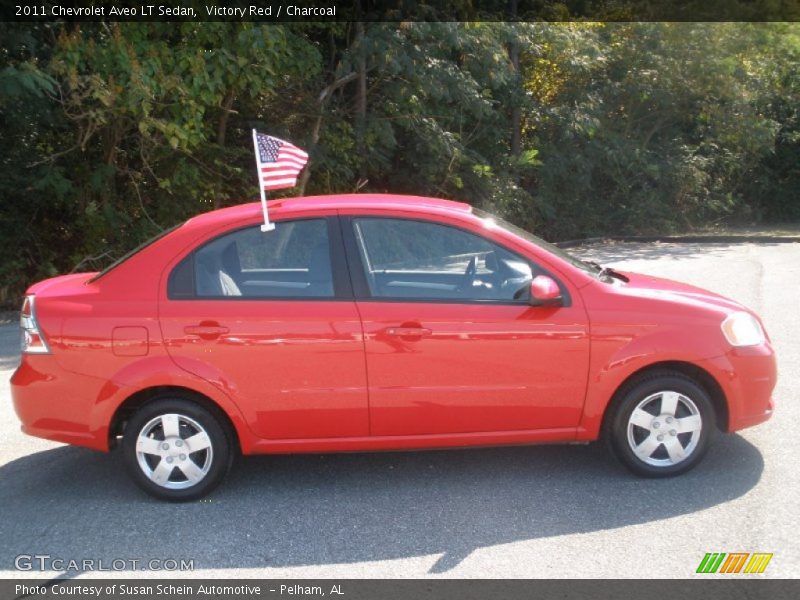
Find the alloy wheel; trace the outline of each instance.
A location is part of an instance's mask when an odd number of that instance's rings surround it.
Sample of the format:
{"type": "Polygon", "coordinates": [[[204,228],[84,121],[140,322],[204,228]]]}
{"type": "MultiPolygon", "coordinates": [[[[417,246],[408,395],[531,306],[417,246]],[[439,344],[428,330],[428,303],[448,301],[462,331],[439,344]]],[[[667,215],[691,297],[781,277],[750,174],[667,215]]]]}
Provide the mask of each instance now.
{"type": "Polygon", "coordinates": [[[167,413],[152,418],[140,430],[136,440],[136,456],[139,467],[148,479],[160,487],[173,490],[187,489],[200,483],[207,475],[214,459],[212,443],[207,431],[195,420],[185,415],[174,413],[167,413]]]}
{"type": "Polygon", "coordinates": [[[701,414],[695,402],[687,396],[678,392],[666,390],[650,394],[638,403],[631,413],[627,425],[627,441],[635,456],[644,463],[656,467],[666,467],[678,464],[689,458],[698,446],[703,425],[701,414]]]}

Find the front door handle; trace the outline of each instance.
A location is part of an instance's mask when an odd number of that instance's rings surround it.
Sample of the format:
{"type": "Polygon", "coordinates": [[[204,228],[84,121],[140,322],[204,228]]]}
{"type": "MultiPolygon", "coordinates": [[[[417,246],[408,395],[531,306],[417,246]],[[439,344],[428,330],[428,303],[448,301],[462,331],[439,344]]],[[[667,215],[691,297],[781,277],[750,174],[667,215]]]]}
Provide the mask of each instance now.
{"type": "Polygon", "coordinates": [[[390,336],[403,337],[422,337],[430,335],[432,333],[431,329],[420,327],[391,327],[386,329],[386,334],[390,336]]]}
{"type": "Polygon", "coordinates": [[[198,325],[186,326],[184,332],[189,335],[196,335],[203,339],[209,340],[217,338],[223,334],[229,333],[229,328],[222,326],[215,322],[202,322],[198,325]]]}

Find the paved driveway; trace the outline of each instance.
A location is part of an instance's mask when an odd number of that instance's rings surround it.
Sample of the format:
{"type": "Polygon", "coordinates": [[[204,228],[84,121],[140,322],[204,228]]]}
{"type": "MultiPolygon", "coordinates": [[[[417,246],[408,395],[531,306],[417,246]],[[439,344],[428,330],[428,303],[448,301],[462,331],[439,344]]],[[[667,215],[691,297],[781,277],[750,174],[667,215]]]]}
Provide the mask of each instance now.
{"type": "MultiPolygon", "coordinates": [[[[721,437],[700,466],[685,477],[657,481],[637,479],[618,466],[599,445],[533,447],[406,453],[258,457],[242,460],[222,488],[206,502],[181,505],[162,504],[141,494],[124,475],[120,458],[22,436],[10,403],[7,381],[16,362],[17,326],[0,327],[0,576],[12,577],[15,555],[42,553],[65,559],[194,559],[195,571],[186,576],[239,577],[690,577],[706,551],[774,552],[765,576],[797,577],[800,565],[798,471],[800,407],[800,309],[800,244],[681,245],[620,243],[575,251],[602,263],[687,281],[730,296],[757,310],[763,317],[780,356],[777,414],[769,423],[741,434],[721,437]]],[[[149,570],[136,576],[159,576],[149,570]]]]}

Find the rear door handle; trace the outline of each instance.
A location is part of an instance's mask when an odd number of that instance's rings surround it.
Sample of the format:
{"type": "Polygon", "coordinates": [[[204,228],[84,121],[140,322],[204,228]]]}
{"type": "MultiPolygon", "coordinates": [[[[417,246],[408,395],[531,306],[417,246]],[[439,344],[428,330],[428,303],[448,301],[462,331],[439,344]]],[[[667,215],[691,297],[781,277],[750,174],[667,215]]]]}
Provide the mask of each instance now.
{"type": "Polygon", "coordinates": [[[213,339],[218,337],[223,334],[229,333],[229,328],[221,326],[217,323],[202,323],[198,325],[187,326],[184,328],[184,332],[189,335],[196,335],[204,339],[213,339]]]}
{"type": "Polygon", "coordinates": [[[386,335],[400,337],[421,337],[430,335],[432,333],[431,329],[420,327],[391,327],[386,329],[386,335]]]}

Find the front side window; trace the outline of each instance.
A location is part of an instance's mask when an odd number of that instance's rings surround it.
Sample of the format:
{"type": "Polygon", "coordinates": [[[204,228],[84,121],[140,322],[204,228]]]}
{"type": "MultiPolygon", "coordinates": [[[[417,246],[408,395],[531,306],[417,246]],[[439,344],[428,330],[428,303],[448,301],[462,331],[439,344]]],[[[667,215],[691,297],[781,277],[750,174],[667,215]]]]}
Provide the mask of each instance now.
{"type": "Polygon", "coordinates": [[[477,208],[473,207],[472,213],[494,227],[498,227],[507,231],[512,234],[536,245],[551,254],[553,254],[571,265],[596,276],[600,267],[593,263],[584,261],[570,254],[559,247],[509,222],[494,215],[477,208]]]}
{"type": "MultiPolygon", "coordinates": [[[[278,222],[272,232],[261,232],[259,226],[248,227],[224,235],[204,245],[195,252],[193,258],[194,296],[204,298],[241,297],[248,298],[279,298],[334,297],[334,289],[327,221],[323,219],[278,222]]],[[[176,280],[181,274],[181,264],[174,271],[172,279],[176,280]]]]}
{"type": "Polygon", "coordinates": [[[444,300],[480,300],[517,301],[524,297],[533,275],[531,262],[482,237],[453,227],[425,221],[403,219],[363,217],[353,219],[354,232],[372,297],[444,300]]]}

